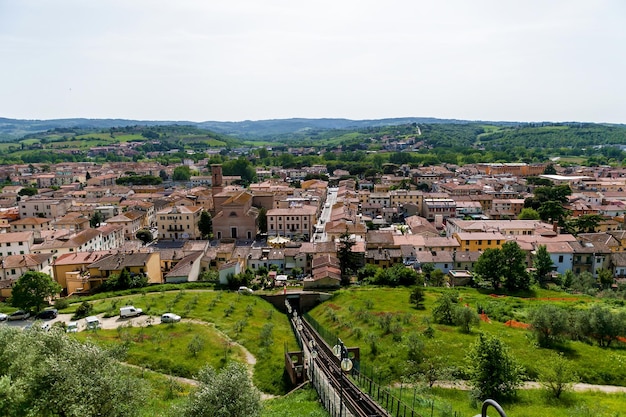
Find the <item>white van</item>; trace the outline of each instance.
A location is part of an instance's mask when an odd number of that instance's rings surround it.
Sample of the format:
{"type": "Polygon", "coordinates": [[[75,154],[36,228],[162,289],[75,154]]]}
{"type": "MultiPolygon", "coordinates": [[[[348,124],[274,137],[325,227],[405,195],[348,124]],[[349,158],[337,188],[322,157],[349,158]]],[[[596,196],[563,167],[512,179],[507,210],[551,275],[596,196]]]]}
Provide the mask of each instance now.
{"type": "Polygon", "coordinates": [[[142,314],[143,313],[142,309],[138,308],[136,308],[133,306],[127,306],[120,308],[120,317],[122,318],[126,318],[138,316],[142,314]]]}
{"type": "Polygon", "coordinates": [[[88,330],[95,330],[100,328],[100,323],[99,319],[95,316],[90,316],[85,318],[86,328],[88,330]]]}

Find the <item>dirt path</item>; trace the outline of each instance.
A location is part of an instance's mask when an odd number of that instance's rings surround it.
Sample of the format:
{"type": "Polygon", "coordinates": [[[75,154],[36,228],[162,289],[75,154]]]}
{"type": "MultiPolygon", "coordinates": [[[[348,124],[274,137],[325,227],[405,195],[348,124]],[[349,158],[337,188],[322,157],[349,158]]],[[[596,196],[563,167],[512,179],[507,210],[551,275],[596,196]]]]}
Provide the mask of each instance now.
{"type": "MultiPolygon", "coordinates": [[[[577,392],[592,391],[596,391],[606,393],[626,393],[626,387],[621,386],[603,385],[598,385],[582,383],[577,383],[572,385],[572,389],[577,392]]],[[[471,389],[469,385],[466,381],[442,381],[435,383],[435,386],[442,388],[446,388],[462,390],[466,391],[471,389]]],[[[538,382],[530,381],[522,383],[521,389],[541,389],[542,385],[538,382]]]]}

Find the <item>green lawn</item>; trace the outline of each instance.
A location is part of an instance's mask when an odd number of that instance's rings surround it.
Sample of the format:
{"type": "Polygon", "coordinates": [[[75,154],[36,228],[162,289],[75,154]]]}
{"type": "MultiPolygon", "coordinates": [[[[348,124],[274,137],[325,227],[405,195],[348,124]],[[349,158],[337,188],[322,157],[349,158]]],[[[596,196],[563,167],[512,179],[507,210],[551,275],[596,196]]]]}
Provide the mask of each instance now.
{"type": "MultiPolygon", "coordinates": [[[[286,388],[283,380],[284,358],[284,350],[286,346],[293,350],[298,346],[286,316],[277,311],[272,305],[258,297],[237,294],[237,292],[197,290],[180,290],[163,292],[139,294],[93,301],[94,314],[103,313],[108,316],[118,315],[120,306],[132,305],[143,309],[145,314],[160,315],[165,312],[173,312],[187,318],[212,324],[219,330],[227,335],[234,341],[246,347],[258,360],[254,368],[254,383],[263,392],[278,394],[284,393],[286,388]],[[264,342],[262,337],[263,329],[271,328],[271,337],[264,342]]],[[[62,312],[72,312],[79,305],[76,303],[62,312]]],[[[219,351],[223,353],[223,347],[219,351]]]]}

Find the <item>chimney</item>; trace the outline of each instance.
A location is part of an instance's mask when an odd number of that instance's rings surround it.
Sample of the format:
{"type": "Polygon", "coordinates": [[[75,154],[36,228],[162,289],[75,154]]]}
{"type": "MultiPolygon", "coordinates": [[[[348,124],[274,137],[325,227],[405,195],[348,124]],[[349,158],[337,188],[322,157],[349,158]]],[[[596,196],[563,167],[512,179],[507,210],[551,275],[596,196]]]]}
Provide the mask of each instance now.
{"type": "Polygon", "coordinates": [[[558,234],[559,234],[558,222],[554,221],[553,222],[553,231],[558,234]]]}

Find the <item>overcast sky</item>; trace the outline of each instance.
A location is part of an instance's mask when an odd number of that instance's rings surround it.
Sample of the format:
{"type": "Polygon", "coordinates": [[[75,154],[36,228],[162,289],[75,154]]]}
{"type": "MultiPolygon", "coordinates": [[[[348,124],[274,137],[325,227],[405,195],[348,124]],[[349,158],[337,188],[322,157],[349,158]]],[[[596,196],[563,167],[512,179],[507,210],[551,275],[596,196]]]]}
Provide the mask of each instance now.
{"type": "Polygon", "coordinates": [[[626,2],[622,0],[538,0],[515,1],[493,0],[194,0],[0,0],[0,117],[40,119],[75,117],[157,120],[230,121],[301,117],[321,117],[361,119],[410,116],[485,120],[538,121],[582,121],[626,123],[626,2]]]}

